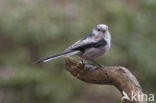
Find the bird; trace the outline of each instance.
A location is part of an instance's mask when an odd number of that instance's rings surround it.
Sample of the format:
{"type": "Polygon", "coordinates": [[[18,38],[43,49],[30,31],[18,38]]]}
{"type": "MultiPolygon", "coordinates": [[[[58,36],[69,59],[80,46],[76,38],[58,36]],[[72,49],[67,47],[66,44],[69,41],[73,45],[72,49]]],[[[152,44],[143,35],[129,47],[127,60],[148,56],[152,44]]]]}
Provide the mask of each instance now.
{"type": "Polygon", "coordinates": [[[101,67],[102,65],[96,62],[96,59],[100,57],[109,51],[109,50],[111,46],[111,35],[108,29],[108,26],[104,24],[99,24],[95,26],[90,33],[86,35],[81,39],[74,43],[66,49],[63,52],[56,55],[53,55],[47,58],[42,59],[38,60],[32,64],[35,64],[43,62],[47,62],[51,60],[56,59],[61,57],[76,56],[80,57],[82,61],[82,63],[85,63],[83,64],[90,62],[94,63],[99,66],[101,67]]]}

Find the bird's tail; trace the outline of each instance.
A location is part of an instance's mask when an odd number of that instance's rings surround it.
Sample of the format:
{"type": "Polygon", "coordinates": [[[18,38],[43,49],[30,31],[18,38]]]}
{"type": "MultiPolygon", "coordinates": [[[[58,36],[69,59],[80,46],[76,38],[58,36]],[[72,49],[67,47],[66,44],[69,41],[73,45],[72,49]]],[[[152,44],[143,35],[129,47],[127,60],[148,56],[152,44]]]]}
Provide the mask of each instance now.
{"type": "Polygon", "coordinates": [[[56,59],[60,57],[62,57],[74,55],[78,53],[80,51],[69,51],[65,52],[55,55],[42,59],[35,62],[33,64],[41,63],[42,62],[46,62],[51,60],[56,59]]]}

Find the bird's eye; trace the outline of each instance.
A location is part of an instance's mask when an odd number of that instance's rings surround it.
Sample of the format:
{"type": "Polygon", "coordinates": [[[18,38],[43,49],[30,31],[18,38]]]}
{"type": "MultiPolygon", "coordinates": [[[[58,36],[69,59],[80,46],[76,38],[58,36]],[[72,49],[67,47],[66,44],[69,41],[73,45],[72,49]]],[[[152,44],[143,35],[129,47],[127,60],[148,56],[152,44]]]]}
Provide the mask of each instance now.
{"type": "Polygon", "coordinates": [[[96,30],[100,31],[100,29],[98,29],[96,30]]]}

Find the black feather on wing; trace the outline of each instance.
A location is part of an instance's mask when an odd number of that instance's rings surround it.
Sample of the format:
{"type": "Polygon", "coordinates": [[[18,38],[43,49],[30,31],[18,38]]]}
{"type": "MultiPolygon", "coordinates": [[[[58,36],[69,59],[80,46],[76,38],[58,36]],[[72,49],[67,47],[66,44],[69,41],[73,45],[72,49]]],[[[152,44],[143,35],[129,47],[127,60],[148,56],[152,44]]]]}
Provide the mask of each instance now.
{"type": "Polygon", "coordinates": [[[103,46],[105,46],[107,44],[106,40],[102,39],[97,42],[94,42],[82,45],[79,46],[75,48],[70,49],[73,50],[78,50],[85,51],[83,50],[90,48],[94,48],[92,47],[97,48],[103,46]]]}

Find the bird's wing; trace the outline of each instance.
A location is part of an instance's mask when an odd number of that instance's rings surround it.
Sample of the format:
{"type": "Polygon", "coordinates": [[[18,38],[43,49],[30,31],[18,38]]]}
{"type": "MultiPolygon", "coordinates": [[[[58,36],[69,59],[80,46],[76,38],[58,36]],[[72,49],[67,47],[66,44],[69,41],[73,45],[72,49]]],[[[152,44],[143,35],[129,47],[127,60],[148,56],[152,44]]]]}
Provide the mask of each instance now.
{"type": "Polygon", "coordinates": [[[83,45],[87,44],[91,42],[96,42],[96,40],[91,38],[91,37],[95,35],[91,33],[89,34],[88,34],[83,38],[73,44],[66,49],[65,51],[68,51],[80,46],[83,45]]]}
{"type": "Polygon", "coordinates": [[[81,46],[89,43],[92,43],[97,42],[95,40],[91,39],[86,39],[84,40],[82,39],[78,41],[73,44],[64,51],[72,50],[73,49],[81,46]]]}
{"type": "Polygon", "coordinates": [[[88,48],[95,47],[103,46],[107,44],[107,42],[103,39],[94,39],[90,37],[89,37],[85,39],[82,39],[78,41],[72,45],[68,48],[67,47],[66,51],[73,50],[82,50],[82,51],[88,48]]]}
{"type": "Polygon", "coordinates": [[[70,50],[78,50],[83,51],[89,48],[97,48],[103,46],[105,46],[107,44],[106,40],[102,39],[99,40],[94,42],[88,42],[86,43],[73,48],[70,50]]]}

